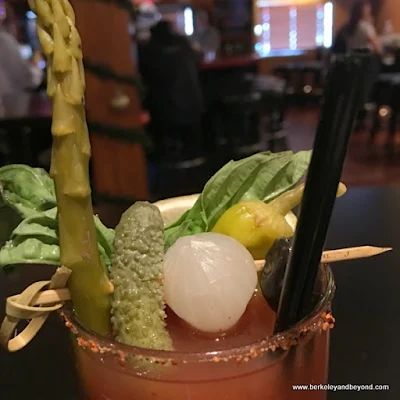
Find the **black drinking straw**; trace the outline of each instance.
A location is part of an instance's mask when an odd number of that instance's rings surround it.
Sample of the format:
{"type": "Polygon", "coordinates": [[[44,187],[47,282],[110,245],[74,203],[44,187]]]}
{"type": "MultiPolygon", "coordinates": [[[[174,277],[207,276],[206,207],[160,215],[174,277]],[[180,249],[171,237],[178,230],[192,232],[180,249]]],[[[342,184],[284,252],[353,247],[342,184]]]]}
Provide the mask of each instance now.
{"type": "Polygon", "coordinates": [[[336,58],[332,60],[326,84],[324,101],[314,143],[314,148],[305,188],[292,250],[288,261],[280,299],[275,327],[275,332],[281,332],[291,327],[304,317],[310,305],[325,240],[347,149],[349,138],[354,126],[357,113],[361,104],[366,66],[370,55],[355,54],[336,58]]]}

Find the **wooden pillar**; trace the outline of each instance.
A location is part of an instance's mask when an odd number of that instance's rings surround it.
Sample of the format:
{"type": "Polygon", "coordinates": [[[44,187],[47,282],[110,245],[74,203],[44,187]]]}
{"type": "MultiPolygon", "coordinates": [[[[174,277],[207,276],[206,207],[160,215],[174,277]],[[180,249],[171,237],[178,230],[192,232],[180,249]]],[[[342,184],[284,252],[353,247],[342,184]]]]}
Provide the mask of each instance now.
{"type": "MultiPolygon", "coordinates": [[[[84,60],[110,68],[118,74],[134,76],[136,72],[133,64],[131,39],[128,32],[129,15],[127,11],[107,1],[91,0],[71,0],[76,13],[77,25],[82,37],[84,60]]],[[[108,197],[113,199],[136,200],[149,199],[145,153],[141,144],[98,131],[90,129],[90,137],[92,148],[92,179],[95,193],[99,198],[108,197]]],[[[87,69],[86,74],[86,108],[88,121],[98,125],[110,125],[137,130],[142,129],[140,96],[137,89],[127,84],[104,79],[87,69]],[[111,101],[119,90],[130,98],[130,104],[123,110],[117,110],[111,106],[111,101]]]]}

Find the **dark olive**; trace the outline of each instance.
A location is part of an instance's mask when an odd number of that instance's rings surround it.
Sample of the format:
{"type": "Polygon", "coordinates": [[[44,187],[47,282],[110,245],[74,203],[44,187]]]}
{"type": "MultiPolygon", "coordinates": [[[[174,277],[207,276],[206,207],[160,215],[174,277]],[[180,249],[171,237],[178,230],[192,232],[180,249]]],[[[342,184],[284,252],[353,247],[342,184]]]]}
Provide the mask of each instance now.
{"type": "Polygon", "coordinates": [[[265,256],[265,265],[262,271],[261,270],[260,283],[261,289],[266,300],[271,308],[275,311],[277,311],[284,277],[287,263],[292,247],[291,239],[282,238],[277,240],[276,240],[265,256]]]}
{"type": "MultiPolygon", "coordinates": [[[[292,239],[281,238],[276,240],[268,252],[265,257],[265,265],[260,275],[260,286],[265,299],[273,311],[277,312],[286,268],[292,247],[292,239]]],[[[304,311],[307,313],[313,310],[321,296],[321,279],[320,270],[319,270],[313,297],[309,309],[304,311]]]]}

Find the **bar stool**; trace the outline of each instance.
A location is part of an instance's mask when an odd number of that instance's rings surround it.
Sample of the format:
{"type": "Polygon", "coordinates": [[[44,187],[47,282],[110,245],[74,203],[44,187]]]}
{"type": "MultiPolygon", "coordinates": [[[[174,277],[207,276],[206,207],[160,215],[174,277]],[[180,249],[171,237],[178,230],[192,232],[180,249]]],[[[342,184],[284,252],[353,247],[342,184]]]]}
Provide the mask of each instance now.
{"type": "Polygon", "coordinates": [[[262,94],[261,126],[260,127],[263,140],[267,142],[270,149],[274,151],[278,140],[283,139],[286,135],[284,128],[285,113],[288,105],[287,96],[287,82],[274,76],[264,76],[259,76],[255,83],[255,84],[262,94]]]}
{"type": "Polygon", "coordinates": [[[400,73],[400,48],[396,48],[391,54],[390,60],[394,61],[390,63],[382,62],[381,69],[382,73],[400,73]]]}
{"type": "Polygon", "coordinates": [[[148,151],[147,157],[148,161],[148,171],[150,190],[153,200],[163,198],[171,197],[201,191],[208,177],[207,166],[207,159],[203,144],[203,132],[201,128],[201,124],[186,127],[177,125],[169,124],[152,117],[149,131],[152,135],[154,144],[153,149],[148,151]]]}
{"type": "Polygon", "coordinates": [[[237,158],[241,158],[265,149],[261,141],[259,128],[260,124],[260,117],[262,94],[259,90],[254,88],[252,82],[247,82],[247,84],[239,85],[231,91],[227,91],[221,95],[219,102],[221,135],[219,142],[225,149],[225,155],[237,158]]]}
{"type": "Polygon", "coordinates": [[[303,91],[305,95],[310,95],[318,97],[322,96],[323,92],[323,86],[324,66],[322,61],[310,61],[312,62],[303,63],[301,67],[302,77],[303,91]]]}
{"type": "Polygon", "coordinates": [[[292,63],[287,63],[274,68],[273,72],[276,77],[283,79],[287,82],[287,94],[290,96],[294,95],[299,92],[297,91],[301,85],[301,70],[299,70],[297,63],[292,63]]]}
{"type": "Polygon", "coordinates": [[[388,130],[388,135],[392,143],[395,135],[400,114],[400,73],[390,74],[386,73],[380,75],[378,81],[375,86],[373,97],[376,108],[370,133],[370,140],[373,141],[377,133],[380,129],[383,115],[382,114],[382,110],[385,106],[390,108],[390,116],[388,130]]]}
{"type": "Polygon", "coordinates": [[[316,60],[317,61],[288,63],[280,66],[274,69],[274,73],[275,75],[284,79],[288,82],[287,95],[299,97],[302,99],[313,98],[322,96],[323,92],[324,62],[320,61],[316,60]]]}

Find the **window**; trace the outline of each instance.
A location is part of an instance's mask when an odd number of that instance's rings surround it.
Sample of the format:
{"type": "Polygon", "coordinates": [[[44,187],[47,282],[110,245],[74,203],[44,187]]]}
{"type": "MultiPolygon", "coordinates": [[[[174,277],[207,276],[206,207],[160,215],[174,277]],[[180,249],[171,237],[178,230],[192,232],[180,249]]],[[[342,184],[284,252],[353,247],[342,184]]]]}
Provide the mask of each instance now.
{"type": "Polygon", "coordinates": [[[255,48],[256,52],[263,56],[267,55],[274,52],[306,50],[322,46],[328,48],[332,46],[333,23],[333,3],[313,0],[259,0],[256,4],[256,23],[254,27],[254,32],[256,39],[255,48]]]}

